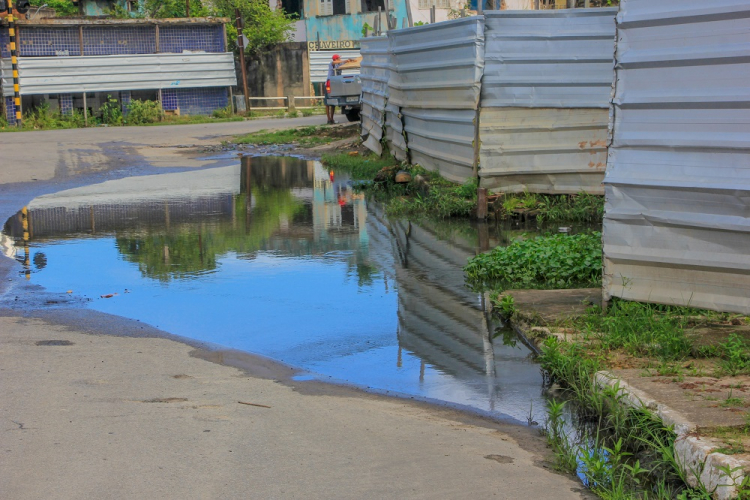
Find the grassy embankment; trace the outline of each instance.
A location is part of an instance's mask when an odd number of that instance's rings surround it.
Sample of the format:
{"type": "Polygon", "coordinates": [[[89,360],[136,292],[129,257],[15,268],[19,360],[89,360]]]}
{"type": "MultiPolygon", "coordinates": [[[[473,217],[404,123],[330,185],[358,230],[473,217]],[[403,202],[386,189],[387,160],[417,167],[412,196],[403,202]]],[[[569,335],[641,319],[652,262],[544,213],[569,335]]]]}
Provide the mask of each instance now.
{"type": "MultiPolygon", "coordinates": [[[[638,367],[647,375],[657,374],[672,377],[730,376],[750,375],[750,342],[735,333],[715,344],[702,344],[693,333],[696,328],[712,325],[741,325],[749,322],[741,316],[687,308],[615,301],[606,313],[596,307],[589,308],[585,314],[557,326],[571,333],[571,342],[551,337],[545,339],[539,361],[551,380],[560,386],[559,400],[550,401],[546,434],[561,470],[581,473],[591,489],[603,498],[710,498],[710,491],[687,488],[684,473],[678,466],[674,446],[676,435],[649,411],[632,409],[620,403],[624,395],[616,388],[601,388],[594,383],[595,372],[615,367],[638,367]],[[570,405],[584,432],[576,438],[564,431],[564,405],[570,405]]],[[[469,282],[480,288],[492,288],[496,306],[506,316],[517,314],[511,293],[500,295],[501,291],[523,288],[552,289],[601,285],[601,242],[599,233],[572,236],[556,235],[514,242],[509,246],[473,258],[465,268],[469,282]]],[[[726,445],[717,451],[730,454],[747,452],[743,443],[750,435],[750,416],[744,426],[716,428],[705,434],[722,439],[726,445]]],[[[747,401],[730,393],[715,403],[723,408],[747,410],[747,401]]]]}
{"type": "MultiPolygon", "coordinates": [[[[332,169],[349,172],[354,178],[376,181],[371,183],[361,183],[360,188],[384,203],[388,214],[392,216],[407,216],[411,217],[428,216],[440,218],[469,217],[476,211],[477,199],[477,182],[474,178],[461,185],[445,179],[436,172],[428,171],[419,166],[402,164],[390,157],[381,157],[371,154],[352,156],[344,154],[323,155],[322,161],[332,169]],[[405,184],[394,183],[394,177],[399,170],[411,174],[412,180],[405,184]]],[[[492,215],[499,219],[511,218],[521,213],[540,221],[600,222],[603,214],[603,197],[583,194],[568,196],[522,194],[499,197],[490,206],[492,215]]]]}
{"type": "Polygon", "coordinates": [[[335,141],[352,136],[352,131],[348,128],[335,128],[320,126],[307,126],[301,127],[270,131],[266,129],[236,137],[232,142],[236,144],[263,145],[292,145],[304,148],[308,148],[328,144],[335,141]]]}

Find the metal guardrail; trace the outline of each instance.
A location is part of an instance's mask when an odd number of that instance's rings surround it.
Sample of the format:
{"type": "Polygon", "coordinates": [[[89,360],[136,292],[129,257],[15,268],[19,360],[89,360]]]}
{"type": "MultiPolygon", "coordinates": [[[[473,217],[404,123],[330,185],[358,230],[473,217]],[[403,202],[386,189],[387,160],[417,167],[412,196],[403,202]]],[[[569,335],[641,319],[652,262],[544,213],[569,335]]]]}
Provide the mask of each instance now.
{"type": "Polygon", "coordinates": [[[324,96],[284,96],[280,97],[249,97],[248,101],[283,101],[287,102],[287,106],[251,106],[251,110],[284,110],[291,111],[299,109],[314,109],[323,106],[322,99],[323,101],[324,96]],[[296,103],[299,100],[319,100],[321,101],[319,105],[303,106],[297,106],[296,103]],[[291,101],[292,105],[288,105],[291,101]]]}

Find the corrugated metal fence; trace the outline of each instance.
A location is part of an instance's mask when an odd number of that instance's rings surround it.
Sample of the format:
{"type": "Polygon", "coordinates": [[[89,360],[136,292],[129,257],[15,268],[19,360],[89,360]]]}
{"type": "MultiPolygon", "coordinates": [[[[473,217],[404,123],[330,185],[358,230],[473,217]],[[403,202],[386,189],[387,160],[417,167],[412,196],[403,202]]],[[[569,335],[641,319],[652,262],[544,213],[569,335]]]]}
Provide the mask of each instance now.
{"type": "Polygon", "coordinates": [[[390,90],[389,103],[399,107],[411,161],[431,170],[439,170],[444,177],[461,183],[474,175],[477,161],[476,138],[476,122],[484,60],[484,17],[471,17],[425,26],[387,32],[393,59],[393,69],[389,83],[390,90]]]}
{"type": "Polygon", "coordinates": [[[361,118],[362,136],[366,147],[380,155],[382,151],[381,141],[384,133],[386,105],[388,98],[388,83],[390,75],[390,58],[388,48],[388,40],[385,36],[376,38],[367,38],[361,41],[361,54],[363,58],[361,65],[360,79],[362,84],[362,101],[361,118]]]}
{"type": "Polygon", "coordinates": [[[618,18],[617,81],[614,102],[614,134],[606,173],[606,214],[604,222],[605,297],[614,296],[634,300],[693,306],[750,314],[750,98],[750,5],[745,0],[623,0],[618,18]]]}
{"type": "Polygon", "coordinates": [[[573,193],[582,191],[603,195],[602,181],[606,165],[606,158],[609,106],[613,77],[616,9],[577,9],[565,11],[502,11],[486,13],[486,46],[479,135],[481,140],[480,159],[481,185],[494,191],[511,192],[573,193]]]}
{"type": "MultiPolygon", "coordinates": [[[[399,159],[405,159],[408,150],[410,160],[457,182],[479,175],[481,186],[507,192],[577,193],[583,191],[601,194],[606,158],[608,112],[613,76],[616,9],[577,9],[552,11],[505,11],[413,28],[389,31],[387,35],[392,70],[386,105],[386,134],[391,152],[399,159]]],[[[375,91],[374,83],[363,81],[363,94],[375,91]]],[[[370,59],[364,58],[362,66],[363,74],[369,71],[370,59]]],[[[365,133],[372,137],[373,124],[367,120],[365,133]]],[[[370,148],[380,154],[380,145],[370,148]]]]}

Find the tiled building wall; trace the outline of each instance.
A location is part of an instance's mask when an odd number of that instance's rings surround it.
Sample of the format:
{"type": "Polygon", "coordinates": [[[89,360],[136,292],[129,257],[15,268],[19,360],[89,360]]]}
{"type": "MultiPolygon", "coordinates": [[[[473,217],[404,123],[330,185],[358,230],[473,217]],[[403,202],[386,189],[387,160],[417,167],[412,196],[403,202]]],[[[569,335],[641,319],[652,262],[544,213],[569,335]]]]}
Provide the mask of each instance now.
{"type": "Polygon", "coordinates": [[[6,118],[7,122],[11,125],[16,125],[16,109],[13,97],[5,97],[5,106],[6,118]]]}
{"type": "MultiPolygon", "coordinates": [[[[229,104],[227,88],[221,87],[206,88],[175,89],[178,106],[182,115],[209,115],[214,111],[225,107],[229,104]]],[[[162,99],[164,99],[164,91],[162,91],[162,99]]]]}
{"type": "Polygon", "coordinates": [[[7,28],[0,28],[0,57],[4,58],[8,58],[11,56],[10,51],[10,42],[9,33],[7,28]]]}
{"type": "Polygon", "coordinates": [[[155,26],[136,26],[126,27],[86,26],[83,30],[84,55],[108,55],[131,54],[150,54],[156,52],[156,37],[155,26]]]}
{"type": "Polygon", "coordinates": [[[59,94],[59,110],[62,115],[71,115],[73,112],[73,94],[59,94]]]}
{"type": "Polygon", "coordinates": [[[160,27],[159,34],[160,52],[171,53],[180,53],[186,50],[192,51],[221,52],[225,51],[222,25],[197,25],[195,26],[166,26],[160,27]]]}
{"type": "Polygon", "coordinates": [[[48,27],[40,28],[23,26],[18,28],[18,36],[20,40],[19,49],[19,56],[23,57],[36,56],[81,56],[78,28],[74,27],[48,27]]]}

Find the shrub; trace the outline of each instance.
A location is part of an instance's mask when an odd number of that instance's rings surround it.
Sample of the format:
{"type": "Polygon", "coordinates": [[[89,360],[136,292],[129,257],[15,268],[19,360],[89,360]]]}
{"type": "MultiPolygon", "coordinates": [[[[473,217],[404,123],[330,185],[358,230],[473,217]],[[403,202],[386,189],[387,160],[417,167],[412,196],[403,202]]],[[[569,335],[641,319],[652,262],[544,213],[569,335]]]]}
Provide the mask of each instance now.
{"type": "Polygon", "coordinates": [[[123,116],[119,101],[108,94],[107,100],[100,108],[102,124],[113,125],[122,125],[123,121],[123,116]]]}
{"type": "Polygon", "coordinates": [[[127,124],[134,125],[138,125],[159,122],[162,117],[162,110],[160,105],[157,101],[145,100],[141,101],[136,99],[131,101],[127,106],[128,113],[124,120],[127,124]]]}

